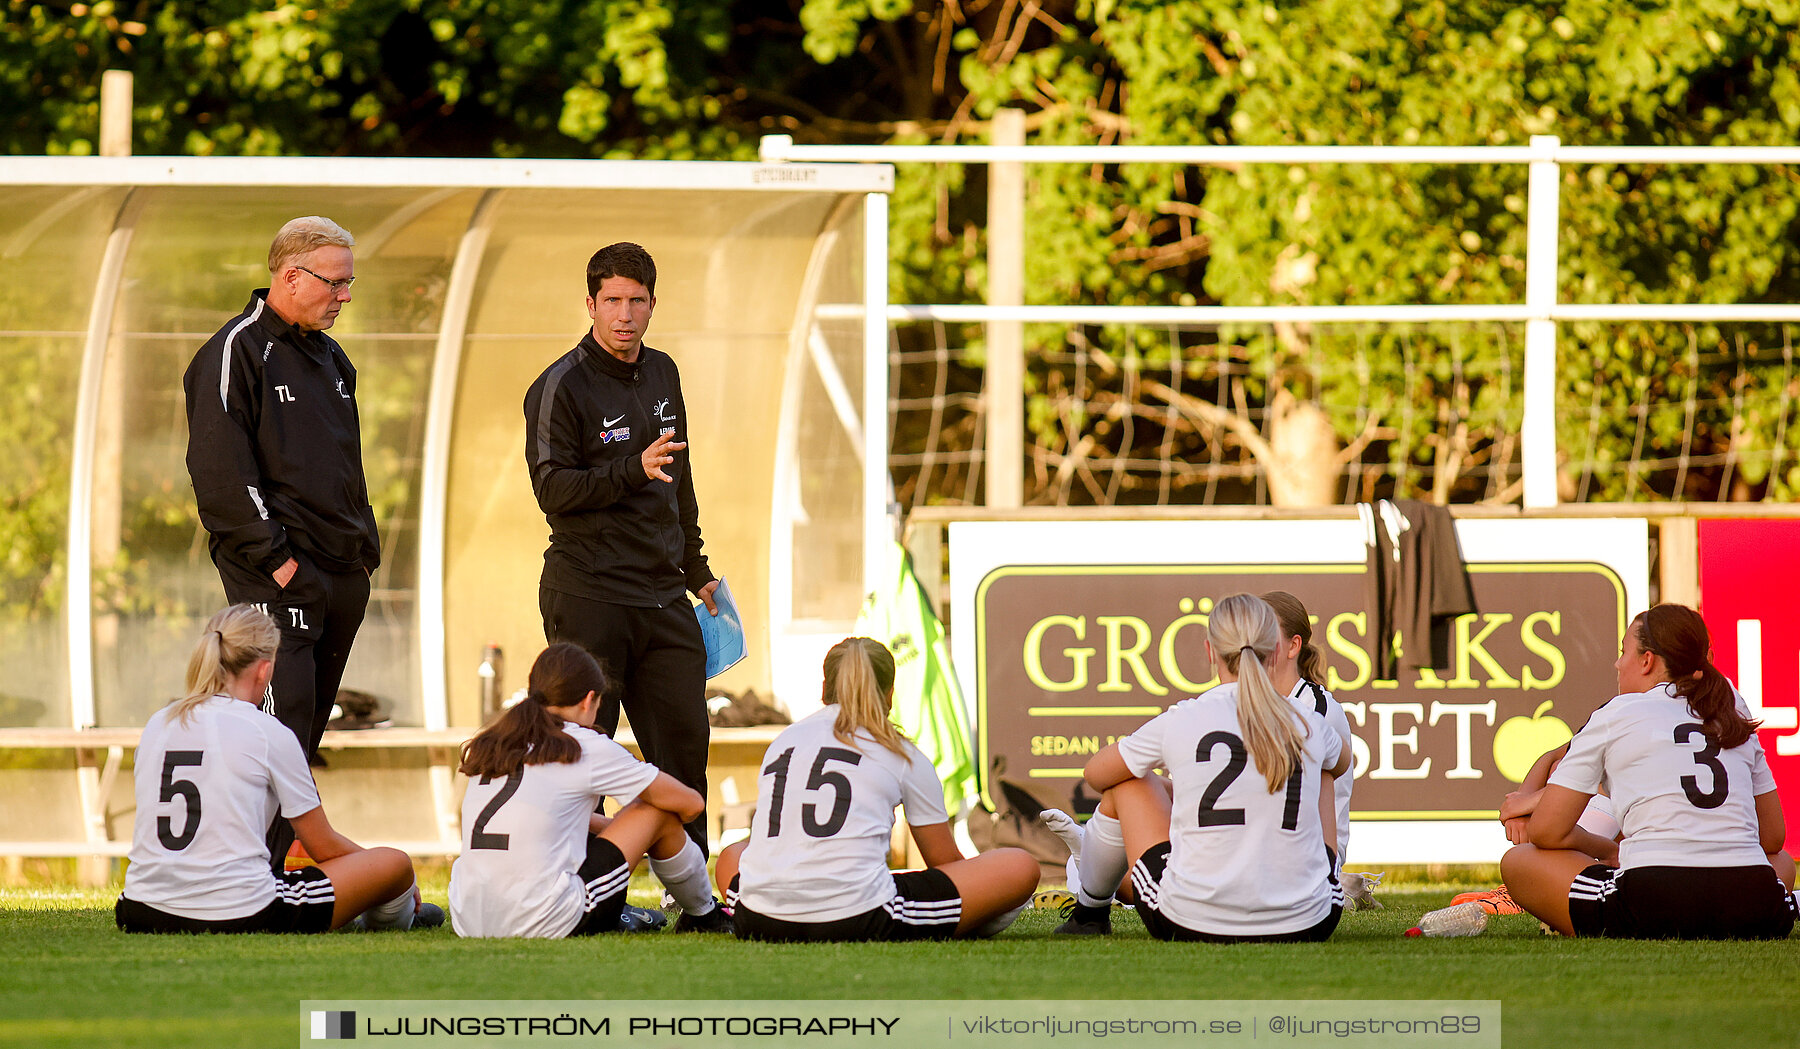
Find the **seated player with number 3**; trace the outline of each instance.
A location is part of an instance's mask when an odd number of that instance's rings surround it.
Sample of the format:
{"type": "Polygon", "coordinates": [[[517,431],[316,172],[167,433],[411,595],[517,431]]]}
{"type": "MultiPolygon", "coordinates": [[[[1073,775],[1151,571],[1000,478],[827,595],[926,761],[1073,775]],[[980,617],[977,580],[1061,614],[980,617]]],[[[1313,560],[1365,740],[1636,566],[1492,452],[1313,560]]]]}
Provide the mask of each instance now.
{"type": "Polygon", "coordinates": [[[186,674],[187,694],[150,716],[136,753],[135,788],[137,811],[125,885],[115,908],[117,925],[128,932],[324,932],[358,919],[369,929],[441,925],[442,909],[419,902],[410,857],[392,848],[364,849],[335,831],[328,822],[298,740],[290,730],[260,709],[280,640],[280,631],[264,611],[239,603],[214,614],[191,655],[186,674]],[[265,833],[277,811],[288,819],[316,865],[273,875],[265,833]]]}
{"type": "Polygon", "coordinates": [[[1620,694],[1595,712],[1573,739],[1529,816],[1529,843],[1515,846],[1502,858],[1502,874],[1515,902],[1563,935],[1634,938],[1785,939],[1795,922],[1794,862],[1781,851],[1786,831],[1775,783],[1756,735],[1757,723],[1745,717],[1730,683],[1710,662],[1710,640],[1700,614],[1684,606],[1662,603],[1635,617],[1625,633],[1616,665],[1620,694]],[[1591,796],[1605,788],[1624,834],[1618,843],[1587,831],[1576,824],[1591,796]]]}
{"type": "Polygon", "coordinates": [[[994,935],[1008,927],[1028,901],[1038,881],[1038,863],[1022,849],[1003,848],[965,859],[949,828],[942,786],[931,762],[890,720],[895,661],[885,646],[869,638],[849,638],[832,647],[824,663],[823,709],[784,729],[768,747],[758,784],[758,806],[749,840],[726,847],[717,864],[718,884],[726,890],[739,938],[776,941],[851,941],[940,939],[994,935]],[[887,862],[897,806],[904,806],[908,825],[928,869],[893,873],[887,862]]]}
{"type": "Polygon", "coordinates": [[[1069,924],[1094,924],[1096,933],[1111,931],[1105,910],[1131,856],[1130,885],[1146,929],[1159,939],[1212,942],[1325,940],[1337,926],[1344,900],[1324,833],[1321,809],[1322,775],[1345,776],[1351,761],[1351,750],[1316,711],[1291,704],[1272,683],[1271,672],[1282,637],[1276,614],[1266,602],[1246,593],[1221,599],[1209,615],[1207,652],[1221,684],[1195,699],[1178,704],[1123,739],[1100,750],[1085,767],[1086,784],[1112,799],[1123,848],[1083,850],[1077,899],[1069,924]],[[1167,769],[1174,794],[1147,779],[1158,766],[1167,769]]]}
{"type": "Polygon", "coordinates": [[[682,908],[675,932],[730,932],[730,920],[711,895],[704,854],[681,826],[704,809],[700,795],[591,728],[608,682],[596,660],[580,646],[556,642],[541,653],[530,671],[527,695],[464,744],[460,771],[470,779],[463,803],[463,852],[453,865],[449,895],[454,931],[465,937],[565,938],[618,930],[633,864],[648,853],[650,867],[682,908]],[[626,802],[611,819],[596,814],[597,803],[606,794],[626,802]]]}

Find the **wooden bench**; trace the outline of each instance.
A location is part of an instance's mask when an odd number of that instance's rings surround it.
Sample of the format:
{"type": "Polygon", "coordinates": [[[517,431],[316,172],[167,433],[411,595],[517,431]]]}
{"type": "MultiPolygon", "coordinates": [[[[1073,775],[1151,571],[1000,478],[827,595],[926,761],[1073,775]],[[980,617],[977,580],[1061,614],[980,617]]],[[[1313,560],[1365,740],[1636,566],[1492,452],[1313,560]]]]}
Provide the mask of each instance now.
{"type": "MultiPolygon", "coordinates": [[[[107,861],[127,854],[130,842],[110,836],[108,803],[126,751],[139,745],[140,728],[0,728],[0,749],[74,750],[84,832],[83,839],[48,841],[0,840],[0,857],[74,857],[107,861]]],[[[461,831],[460,814],[461,796],[456,769],[460,746],[477,730],[466,727],[431,729],[398,727],[351,731],[326,731],[320,750],[423,748],[427,753],[427,769],[438,834],[431,840],[371,842],[400,848],[413,855],[452,856],[460,852],[461,831]]],[[[713,729],[710,734],[709,768],[755,766],[783,725],[713,729]]],[[[617,733],[618,741],[635,753],[639,752],[629,727],[617,733]]],[[[84,868],[84,881],[96,873],[84,868]]]]}

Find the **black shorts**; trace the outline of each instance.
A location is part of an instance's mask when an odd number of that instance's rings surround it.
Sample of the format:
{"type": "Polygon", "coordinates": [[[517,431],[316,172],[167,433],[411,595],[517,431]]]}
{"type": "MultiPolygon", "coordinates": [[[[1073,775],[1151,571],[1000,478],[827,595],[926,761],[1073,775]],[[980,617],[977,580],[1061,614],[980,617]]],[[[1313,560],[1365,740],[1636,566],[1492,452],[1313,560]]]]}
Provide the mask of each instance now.
{"type": "Polygon", "coordinates": [[[170,913],[121,895],[114,907],[117,927],[129,933],[251,933],[255,932],[311,934],[329,931],[335,903],[334,891],[328,875],[320,867],[309,866],[279,874],[277,897],[259,912],[240,918],[214,920],[191,918],[170,913]]]}
{"type": "Polygon", "coordinates": [[[1206,933],[1177,924],[1155,907],[1155,891],[1145,891],[1161,884],[1171,850],[1171,843],[1164,841],[1148,849],[1133,866],[1129,876],[1138,900],[1135,905],[1146,929],[1152,936],[1165,941],[1219,943],[1273,943],[1320,942],[1329,938],[1339,922],[1343,911],[1341,890],[1334,891],[1334,901],[1329,914],[1312,927],[1294,932],[1244,935],[1206,933]]]}
{"type": "Polygon", "coordinates": [[[1718,868],[1651,866],[1617,869],[1595,863],[1581,872],[1570,886],[1569,905],[1572,927],[1577,936],[1647,939],[1780,939],[1788,936],[1796,920],[1794,897],[1787,891],[1772,867],[1767,864],[1718,868]]]}
{"type": "Polygon", "coordinates": [[[954,937],[961,915],[961,897],[952,879],[939,869],[892,872],[896,895],[878,907],[856,915],[824,922],[791,921],[757,914],[739,900],[739,878],[735,877],[727,890],[726,903],[733,913],[736,935],[741,939],[780,942],[841,942],[942,940],[954,937]]]}
{"type": "Polygon", "coordinates": [[[590,835],[587,844],[587,856],[577,872],[585,887],[584,913],[577,925],[566,935],[570,937],[587,936],[619,930],[619,923],[625,904],[632,869],[616,845],[596,835],[590,835]]]}

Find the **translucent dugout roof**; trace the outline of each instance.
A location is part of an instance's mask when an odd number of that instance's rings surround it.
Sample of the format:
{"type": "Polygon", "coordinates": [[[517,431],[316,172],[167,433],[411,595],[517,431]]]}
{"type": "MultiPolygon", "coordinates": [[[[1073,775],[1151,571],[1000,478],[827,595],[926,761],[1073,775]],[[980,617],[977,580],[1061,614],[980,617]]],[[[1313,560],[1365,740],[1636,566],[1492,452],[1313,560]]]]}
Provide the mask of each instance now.
{"type": "Polygon", "coordinates": [[[669,352],[681,367],[705,549],[744,607],[752,653],[715,686],[769,691],[787,647],[814,652],[818,633],[847,628],[861,600],[866,539],[863,399],[868,392],[866,325],[813,322],[815,304],[866,299],[865,254],[884,259],[889,166],[630,162],[140,157],[136,158],[8,158],[0,171],[0,372],[8,376],[0,459],[0,659],[10,679],[0,694],[0,725],[135,725],[176,692],[197,625],[224,601],[186,476],[182,374],[200,344],[267,282],[266,250],[277,227],[294,215],[326,214],[356,235],[358,286],[333,333],[356,364],[366,472],[382,533],[384,559],[344,685],[374,694],[401,725],[478,723],[482,647],[504,649],[503,691],[515,689],[544,641],[536,591],[548,531],[525,475],[522,401],[527,385],[586,331],[584,265],[595,248],[620,239],[643,243],[658,260],[657,306],[646,343],[669,352]]]}

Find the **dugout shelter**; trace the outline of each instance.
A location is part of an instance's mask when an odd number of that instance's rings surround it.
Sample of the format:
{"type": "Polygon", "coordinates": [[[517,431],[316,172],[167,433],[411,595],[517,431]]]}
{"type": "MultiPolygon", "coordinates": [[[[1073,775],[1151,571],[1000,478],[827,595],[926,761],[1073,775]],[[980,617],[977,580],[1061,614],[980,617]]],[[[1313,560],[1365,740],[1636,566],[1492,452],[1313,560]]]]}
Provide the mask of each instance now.
{"type": "MultiPolygon", "coordinates": [[[[383,564],[344,684],[379,696],[396,724],[429,730],[480,724],[483,647],[503,648],[502,692],[517,688],[543,642],[536,587],[548,532],[525,473],[521,406],[527,385],[586,330],[584,264],[596,248],[619,239],[643,243],[658,260],[657,308],[647,341],[677,359],[691,417],[691,453],[708,555],[735,592],[749,627],[749,657],[715,685],[782,694],[779,666],[818,666],[813,651],[856,618],[868,550],[885,550],[885,490],[870,498],[863,456],[885,457],[886,368],[865,369],[867,332],[883,360],[888,166],[602,161],[131,157],[30,158],[0,164],[0,345],[7,426],[0,482],[7,531],[0,650],[0,730],[135,727],[180,690],[186,657],[201,622],[224,601],[187,479],[181,374],[198,346],[267,282],[267,244],[287,218],[326,214],[357,237],[355,296],[332,331],[358,368],[365,466],[383,538],[383,564]],[[818,302],[865,303],[876,322],[814,320],[818,302]]],[[[8,795],[43,800],[31,824],[0,829],[0,838],[55,838],[71,829],[65,788],[8,790],[8,795]]]]}

